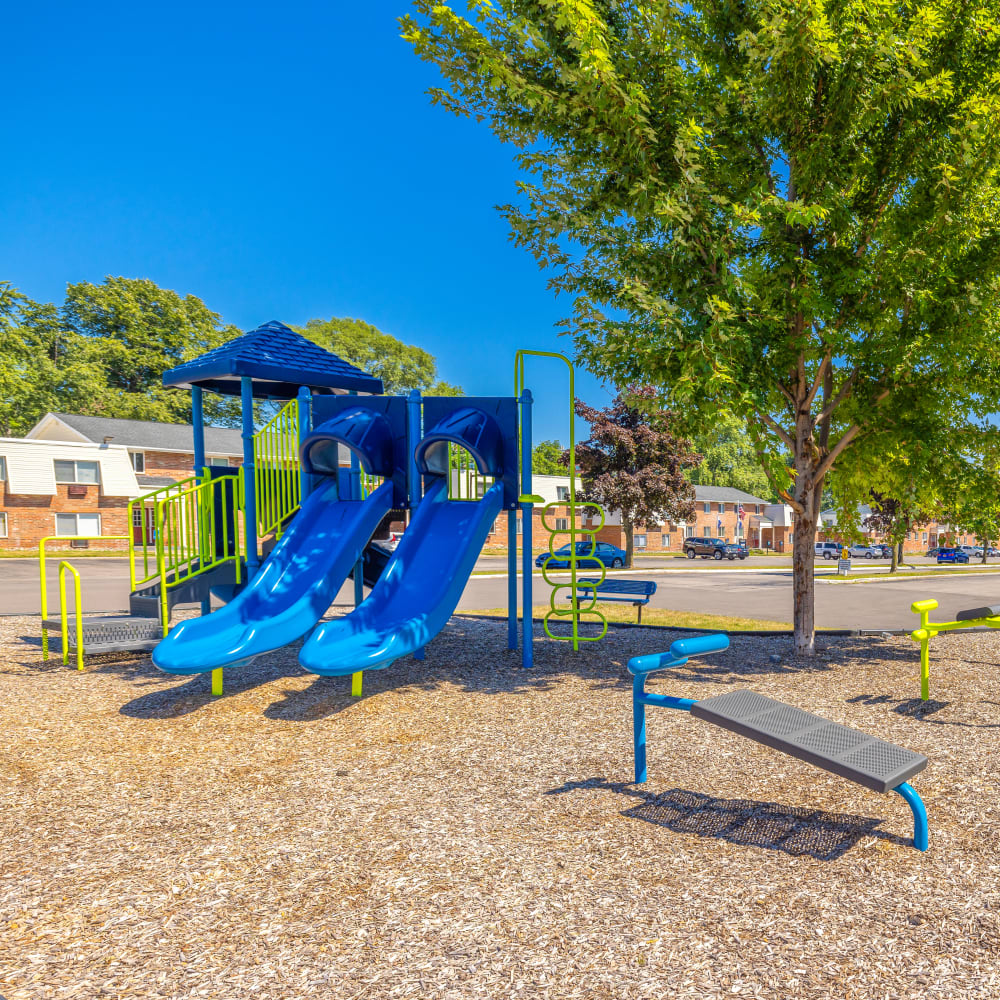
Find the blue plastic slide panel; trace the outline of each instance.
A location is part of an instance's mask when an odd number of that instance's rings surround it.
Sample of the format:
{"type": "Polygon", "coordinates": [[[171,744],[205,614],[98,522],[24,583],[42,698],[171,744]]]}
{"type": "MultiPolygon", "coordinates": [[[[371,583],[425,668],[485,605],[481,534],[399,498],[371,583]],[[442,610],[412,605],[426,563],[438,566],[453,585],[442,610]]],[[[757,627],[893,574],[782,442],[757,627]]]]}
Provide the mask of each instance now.
{"type": "Polygon", "coordinates": [[[417,651],[437,635],[454,612],[491,527],[502,508],[503,486],[497,482],[479,502],[448,501],[446,480],[435,480],[421,501],[380,579],[364,602],[350,614],[321,624],[300,650],[299,661],[306,670],[326,676],[341,676],[389,666],[394,660],[417,651]]]}
{"type": "Polygon", "coordinates": [[[206,616],[181,622],[156,647],[151,658],[159,669],[176,674],[195,674],[241,661],[285,645],[304,636],[326,612],[383,517],[392,507],[392,483],[386,482],[364,501],[339,501],[336,481],[326,480],[312,493],[249,585],[226,606],[206,616]]]}
{"type": "Polygon", "coordinates": [[[926,767],[928,761],[926,757],[749,690],[738,690],[695,703],[690,710],[692,715],[881,793],[889,791],[926,767]]]}

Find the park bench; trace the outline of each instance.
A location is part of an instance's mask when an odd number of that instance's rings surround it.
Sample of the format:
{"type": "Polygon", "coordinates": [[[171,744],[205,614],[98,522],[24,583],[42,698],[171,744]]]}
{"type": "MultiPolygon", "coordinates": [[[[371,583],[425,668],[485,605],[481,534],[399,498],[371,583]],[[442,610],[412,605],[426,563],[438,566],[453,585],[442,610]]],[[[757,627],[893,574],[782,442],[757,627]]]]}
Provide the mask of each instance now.
{"type": "MultiPolygon", "coordinates": [[[[613,601],[633,604],[637,609],[637,623],[641,624],[642,607],[649,603],[650,597],[656,592],[656,582],[622,579],[605,580],[601,582],[591,579],[582,579],[577,581],[577,598],[586,597],[596,593],[601,601],[613,601]],[[589,593],[580,594],[581,590],[589,593]]],[[[569,595],[566,600],[571,600],[573,595],[569,595]]]]}
{"type": "Polygon", "coordinates": [[[700,701],[645,692],[645,680],[651,672],[683,665],[689,656],[722,650],[729,646],[728,636],[716,634],[675,641],[668,652],[633,657],[627,666],[633,675],[633,711],[636,784],[646,782],[646,733],[645,706],[651,705],[687,711],[699,718],[880,793],[896,790],[910,805],[914,820],[913,844],[921,851],[928,850],[927,813],[918,793],[906,782],[929,763],[924,756],[744,688],[700,701]]]}

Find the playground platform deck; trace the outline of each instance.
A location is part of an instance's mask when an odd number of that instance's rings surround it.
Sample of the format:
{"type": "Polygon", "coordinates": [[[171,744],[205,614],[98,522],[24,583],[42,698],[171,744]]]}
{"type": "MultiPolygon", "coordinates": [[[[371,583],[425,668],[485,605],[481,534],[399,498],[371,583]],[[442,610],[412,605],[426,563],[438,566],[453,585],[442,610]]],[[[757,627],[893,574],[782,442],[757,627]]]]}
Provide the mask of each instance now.
{"type": "Polygon", "coordinates": [[[829,638],[815,663],[793,661],[788,638],[734,638],[731,648],[651,679],[653,691],[703,698],[746,687],[915,750],[931,759],[918,782],[932,822],[931,850],[922,855],[909,845],[909,816],[887,798],[676,712],[650,712],[648,724],[657,762],[645,787],[632,786],[630,655],[666,648],[665,632],[622,628],[575,656],[562,644],[538,640],[534,672],[521,671],[518,654],[504,652],[504,623],[455,618],[419,662],[408,659],[366,676],[364,699],[350,699],[348,680],[307,676],[297,666],[294,648],[267,655],[232,676],[225,698],[211,699],[208,677],[178,678],[155,671],[146,655],[118,662],[97,657],[81,675],[20,640],[38,635],[38,618],[0,619],[0,700],[4,745],[0,760],[0,995],[7,1000],[96,997],[296,1000],[300,997],[563,1000],[796,996],[802,1000],[1000,996],[1000,818],[995,794],[1000,742],[1000,635],[943,636],[935,649],[934,700],[922,708],[917,699],[918,651],[909,639],[829,638]]]}

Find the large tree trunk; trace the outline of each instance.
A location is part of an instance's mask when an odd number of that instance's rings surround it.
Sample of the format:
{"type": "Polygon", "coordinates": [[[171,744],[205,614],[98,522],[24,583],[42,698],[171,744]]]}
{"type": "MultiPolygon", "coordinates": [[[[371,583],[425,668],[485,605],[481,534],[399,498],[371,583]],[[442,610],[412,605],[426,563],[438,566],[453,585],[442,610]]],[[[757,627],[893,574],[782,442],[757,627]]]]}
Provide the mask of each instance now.
{"type": "Polygon", "coordinates": [[[797,516],[793,538],[793,605],[794,651],[796,655],[812,655],[815,649],[814,580],[815,556],[815,540],[817,521],[815,510],[817,505],[812,494],[800,499],[806,509],[797,516]]]}
{"type": "Polygon", "coordinates": [[[986,565],[988,561],[988,557],[987,554],[989,546],[989,540],[984,538],[982,541],[983,553],[981,561],[983,565],[986,565]]]}
{"type": "Polygon", "coordinates": [[[625,537],[625,568],[633,568],[634,525],[631,520],[627,518],[622,514],[622,524],[625,537]]]}
{"type": "Polygon", "coordinates": [[[890,546],[891,550],[891,557],[890,574],[896,572],[899,564],[899,558],[902,547],[902,543],[896,544],[895,543],[890,546]]]}

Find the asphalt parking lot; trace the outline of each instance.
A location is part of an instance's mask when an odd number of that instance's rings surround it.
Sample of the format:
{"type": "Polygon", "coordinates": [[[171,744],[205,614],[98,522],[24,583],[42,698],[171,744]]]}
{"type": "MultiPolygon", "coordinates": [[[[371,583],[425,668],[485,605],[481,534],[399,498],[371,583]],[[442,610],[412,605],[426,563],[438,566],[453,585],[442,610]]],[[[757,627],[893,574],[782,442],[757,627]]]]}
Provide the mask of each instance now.
{"type": "MultiPolygon", "coordinates": [[[[817,563],[816,620],[820,628],[914,628],[917,617],[909,610],[912,601],[933,597],[940,601],[942,617],[970,607],[1000,602],[1000,564],[974,573],[957,573],[950,567],[938,568],[927,559],[921,570],[935,576],[847,584],[830,582],[821,574],[833,574],[833,566],[817,563]]],[[[654,580],[658,588],[650,603],[652,607],[790,622],[792,609],[791,567],[772,557],[764,557],[753,564],[709,561],[662,560],[659,566],[641,562],[627,575],[654,580]]],[[[128,564],[122,559],[85,558],[75,561],[81,573],[84,611],[122,611],[128,606],[128,564]]],[[[5,559],[0,562],[0,614],[38,614],[40,605],[37,562],[31,559],[5,559]]],[[[506,561],[501,557],[482,558],[465,589],[459,608],[465,610],[505,607],[507,594],[506,561]]],[[[49,612],[58,612],[57,560],[49,561],[49,612]]],[[[534,604],[544,603],[550,591],[538,575],[534,577],[534,604]]],[[[343,587],[335,603],[349,605],[354,598],[351,584],[343,587]]],[[[888,565],[863,563],[855,568],[862,572],[888,572],[888,565]]]]}

